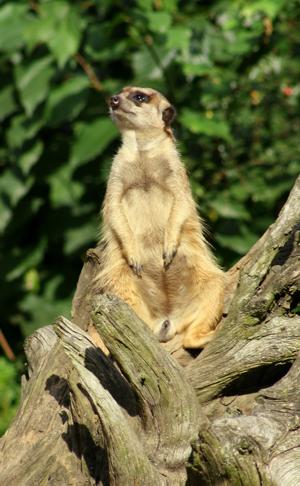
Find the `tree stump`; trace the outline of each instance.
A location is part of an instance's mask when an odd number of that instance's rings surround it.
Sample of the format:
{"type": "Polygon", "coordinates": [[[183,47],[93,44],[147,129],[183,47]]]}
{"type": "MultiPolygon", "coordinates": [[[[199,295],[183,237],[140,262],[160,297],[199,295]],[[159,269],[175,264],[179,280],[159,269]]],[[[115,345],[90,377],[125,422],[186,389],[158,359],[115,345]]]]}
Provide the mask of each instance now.
{"type": "Polygon", "coordinates": [[[28,375],[23,377],[21,405],[11,426],[0,442],[0,485],[28,486],[37,485],[184,485],[299,486],[300,480],[300,269],[300,176],[277,220],[239,263],[229,271],[225,314],[214,339],[202,352],[191,354],[181,348],[180,336],[162,346],[148,328],[127,305],[115,297],[101,294],[101,289],[95,287],[93,278],[101,264],[101,248],[89,250],[74,297],[72,322],[61,316],[53,325],[39,329],[25,341],[25,349],[28,360],[28,375]]]}

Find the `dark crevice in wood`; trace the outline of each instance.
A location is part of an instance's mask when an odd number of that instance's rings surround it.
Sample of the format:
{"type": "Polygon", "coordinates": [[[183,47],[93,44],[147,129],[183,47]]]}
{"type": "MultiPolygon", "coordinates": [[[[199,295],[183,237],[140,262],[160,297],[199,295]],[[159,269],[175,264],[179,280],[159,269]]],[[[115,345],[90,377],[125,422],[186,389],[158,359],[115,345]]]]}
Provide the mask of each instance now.
{"type": "Polygon", "coordinates": [[[204,350],[202,349],[186,349],[186,351],[189,355],[190,357],[194,359],[198,357],[201,353],[204,350]]]}
{"type": "Polygon", "coordinates": [[[269,387],[275,384],[287,374],[291,367],[293,362],[292,361],[288,363],[278,364],[274,366],[273,364],[258,367],[242,375],[237,379],[228,385],[222,392],[222,396],[227,396],[225,397],[254,393],[258,392],[260,389],[269,387]]]}
{"type": "Polygon", "coordinates": [[[300,313],[300,290],[298,290],[293,293],[290,304],[290,313],[299,315],[300,313]]]}

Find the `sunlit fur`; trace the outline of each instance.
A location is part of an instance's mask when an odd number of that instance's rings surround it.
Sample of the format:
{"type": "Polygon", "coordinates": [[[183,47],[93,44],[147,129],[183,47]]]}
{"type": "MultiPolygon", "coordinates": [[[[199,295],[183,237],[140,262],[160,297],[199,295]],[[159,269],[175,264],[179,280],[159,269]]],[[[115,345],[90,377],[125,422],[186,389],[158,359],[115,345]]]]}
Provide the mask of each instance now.
{"type": "Polygon", "coordinates": [[[183,346],[190,348],[203,347],[213,336],[214,330],[222,314],[224,286],[224,274],[217,265],[203,236],[203,228],[193,200],[185,169],[178,155],[171,130],[162,119],[163,111],[170,106],[168,100],[157,91],[147,88],[126,87],[120,94],[120,107],[110,112],[122,135],[122,144],[112,163],[103,209],[102,243],[104,247],[102,267],[97,279],[104,291],[116,294],[129,304],[163,342],[169,340],[177,333],[183,334],[183,346]],[[128,96],[136,90],[151,95],[150,101],[137,106],[128,96]],[[162,322],[170,321],[167,331],[162,330],[162,322]]]}

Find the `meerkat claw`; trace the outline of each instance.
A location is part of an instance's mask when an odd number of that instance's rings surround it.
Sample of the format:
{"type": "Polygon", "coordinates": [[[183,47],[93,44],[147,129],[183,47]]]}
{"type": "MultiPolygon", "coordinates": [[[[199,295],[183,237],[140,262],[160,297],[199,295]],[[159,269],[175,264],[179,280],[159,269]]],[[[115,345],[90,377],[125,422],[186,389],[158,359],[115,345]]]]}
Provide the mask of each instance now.
{"type": "Polygon", "coordinates": [[[167,270],[171,264],[177,252],[177,249],[174,249],[170,252],[165,251],[163,254],[163,262],[165,270],[167,270]]]}
{"type": "Polygon", "coordinates": [[[132,259],[130,259],[129,265],[133,272],[140,278],[142,278],[142,274],[143,268],[142,264],[138,263],[132,259]]]}

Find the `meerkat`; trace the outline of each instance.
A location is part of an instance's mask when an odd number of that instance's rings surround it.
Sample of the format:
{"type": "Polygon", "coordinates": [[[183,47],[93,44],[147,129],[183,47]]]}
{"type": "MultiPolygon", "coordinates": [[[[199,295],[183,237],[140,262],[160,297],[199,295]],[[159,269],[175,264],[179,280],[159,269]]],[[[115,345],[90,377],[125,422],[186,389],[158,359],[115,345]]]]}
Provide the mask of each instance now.
{"type": "Polygon", "coordinates": [[[121,92],[110,98],[110,115],[122,134],[122,145],[113,160],[102,211],[103,217],[102,233],[103,257],[101,269],[97,277],[104,291],[114,293],[130,305],[141,319],[150,326],[161,342],[166,342],[178,334],[182,335],[184,348],[201,348],[211,340],[222,314],[224,289],[224,274],[217,264],[204,237],[203,226],[193,199],[186,171],[179,157],[170,125],[175,116],[175,109],[164,96],[154,89],[133,87],[125,87],[121,92]]]}

